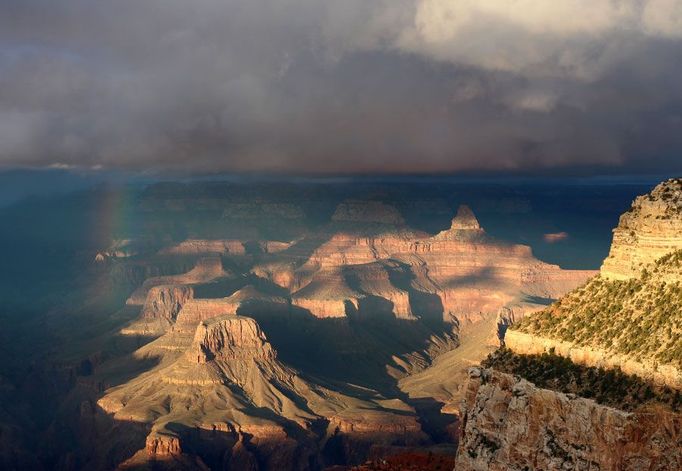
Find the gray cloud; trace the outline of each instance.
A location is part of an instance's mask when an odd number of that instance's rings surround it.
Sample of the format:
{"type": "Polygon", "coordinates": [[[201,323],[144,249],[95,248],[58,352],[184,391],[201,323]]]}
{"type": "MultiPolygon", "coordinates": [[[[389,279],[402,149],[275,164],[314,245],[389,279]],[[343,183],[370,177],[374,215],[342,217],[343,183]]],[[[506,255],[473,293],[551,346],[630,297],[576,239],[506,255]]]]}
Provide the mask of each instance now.
{"type": "Polygon", "coordinates": [[[371,2],[356,0],[117,0],[0,0],[0,165],[92,167],[197,171],[383,172],[511,170],[518,171],[561,171],[580,167],[622,170],[668,171],[682,167],[682,91],[677,82],[682,71],[682,0],[376,0],[371,2]]]}

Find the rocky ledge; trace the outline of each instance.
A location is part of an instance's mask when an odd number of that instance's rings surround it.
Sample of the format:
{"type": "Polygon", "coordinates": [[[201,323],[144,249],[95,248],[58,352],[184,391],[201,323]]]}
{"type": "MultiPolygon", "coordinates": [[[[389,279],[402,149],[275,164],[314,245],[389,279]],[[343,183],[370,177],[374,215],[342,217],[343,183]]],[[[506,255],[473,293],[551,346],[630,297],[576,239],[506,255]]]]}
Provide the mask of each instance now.
{"type": "Polygon", "coordinates": [[[621,471],[682,469],[682,415],[655,408],[630,413],[600,405],[591,400],[536,387],[532,383],[514,376],[483,368],[471,368],[462,409],[462,435],[455,469],[478,471],[565,470],[606,470],[621,471]]]}
{"type": "Polygon", "coordinates": [[[682,390],[682,371],[673,365],[660,363],[653,360],[637,360],[630,356],[621,354],[591,346],[578,346],[573,343],[551,338],[543,337],[518,331],[510,330],[505,333],[504,343],[506,347],[518,354],[532,355],[553,352],[574,362],[582,365],[606,368],[616,368],[622,370],[625,374],[635,375],[660,385],[665,385],[682,390]]]}

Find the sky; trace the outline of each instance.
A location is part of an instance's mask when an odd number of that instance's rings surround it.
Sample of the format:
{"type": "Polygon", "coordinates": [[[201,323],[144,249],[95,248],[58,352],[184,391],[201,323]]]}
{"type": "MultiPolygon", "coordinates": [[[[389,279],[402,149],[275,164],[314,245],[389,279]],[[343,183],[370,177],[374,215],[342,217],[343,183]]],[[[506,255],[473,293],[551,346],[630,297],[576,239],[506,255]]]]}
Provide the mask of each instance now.
{"type": "Polygon", "coordinates": [[[465,173],[470,172],[580,174],[682,173],[682,0],[39,0],[0,0],[0,168],[33,167],[176,171],[193,173],[244,172],[361,174],[386,173],[465,173]]]}

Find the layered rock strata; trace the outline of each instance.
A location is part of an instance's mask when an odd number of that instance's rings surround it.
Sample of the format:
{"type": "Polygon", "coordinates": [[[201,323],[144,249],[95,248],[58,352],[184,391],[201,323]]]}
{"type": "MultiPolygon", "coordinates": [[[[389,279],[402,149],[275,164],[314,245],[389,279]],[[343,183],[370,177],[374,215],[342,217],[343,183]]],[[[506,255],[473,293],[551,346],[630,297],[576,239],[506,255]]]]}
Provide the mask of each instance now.
{"type": "MultiPolygon", "coordinates": [[[[138,461],[145,456],[149,460],[168,455],[191,455],[195,450],[208,448],[219,430],[231,441],[227,449],[236,444],[238,435],[245,434],[251,437],[249,443],[263,461],[275,460],[260,469],[299,469],[300,464],[292,457],[310,455],[313,461],[321,462],[317,435],[322,427],[327,429],[325,440],[341,441],[351,450],[359,446],[362,450],[371,443],[392,444],[417,444],[425,439],[413,410],[401,401],[385,399],[373,391],[362,390],[358,396],[349,395],[301,378],[297,372],[279,361],[275,351],[256,322],[250,318],[234,315],[215,318],[198,323],[192,340],[180,340],[175,332],[170,332],[142,349],[141,356],[173,338],[177,346],[187,341],[184,351],[166,357],[160,365],[126,384],[110,389],[97,404],[115,419],[148,424],[152,430],[145,449],[135,456],[138,461]],[[199,430],[199,438],[191,438],[177,429],[178,425],[199,430]],[[289,450],[279,463],[276,456],[283,447],[289,450]],[[209,442],[202,442],[203,429],[209,442]]],[[[348,451],[348,459],[360,459],[365,455],[348,451]]]]}
{"type": "Polygon", "coordinates": [[[159,254],[166,255],[204,255],[217,254],[231,256],[247,255],[250,247],[261,253],[275,253],[285,250],[291,246],[291,242],[269,241],[245,241],[234,239],[188,239],[178,244],[161,250],[159,254]]]}
{"type": "Polygon", "coordinates": [[[165,285],[189,285],[209,282],[222,277],[230,276],[230,274],[223,269],[221,258],[217,256],[207,256],[198,259],[193,269],[186,273],[178,275],[162,276],[149,278],[137,289],[133,293],[127,300],[127,305],[136,305],[140,306],[145,304],[149,291],[155,287],[165,285]]]}
{"type": "Polygon", "coordinates": [[[146,300],[138,320],[120,331],[125,335],[136,334],[151,335],[163,333],[174,324],[183,306],[194,297],[194,291],[191,286],[183,285],[159,285],[149,289],[146,300]]]}
{"type": "Polygon", "coordinates": [[[629,210],[620,217],[619,223],[613,232],[613,241],[610,251],[601,268],[601,274],[605,279],[622,280],[638,277],[643,268],[665,255],[676,250],[682,249],[682,178],[675,178],[663,182],[654,188],[650,193],[636,198],[629,210]]]}
{"type": "Polygon", "coordinates": [[[513,330],[507,330],[504,340],[505,346],[518,354],[539,354],[551,352],[569,359],[575,363],[584,365],[611,369],[616,368],[627,374],[635,375],[657,384],[670,386],[682,390],[682,371],[676,365],[668,364],[663,364],[650,358],[646,359],[637,358],[627,354],[621,354],[595,346],[581,346],[574,343],[553,338],[549,338],[513,330]]]}
{"type": "Polygon", "coordinates": [[[480,312],[495,312],[505,305],[526,297],[554,298],[579,285],[596,272],[587,270],[563,270],[557,266],[544,263],[534,258],[529,246],[503,244],[488,237],[469,208],[462,205],[449,228],[432,237],[421,233],[405,230],[397,230],[365,237],[353,232],[339,232],[315,249],[304,264],[297,268],[288,263],[282,266],[282,271],[270,269],[261,273],[293,290],[293,303],[310,310],[317,317],[343,317],[349,314],[349,303],[357,308],[360,300],[366,295],[382,297],[394,305],[393,313],[396,317],[413,318],[425,312],[413,312],[415,303],[410,301],[409,292],[415,300],[436,297],[439,305],[431,308],[439,311],[444,322],[460,322],[464,320],[478,320],[480,312]],[[367,289],[372,279],[385,288],[367,289]],[[384,279],[389,279],[392,288],[388,289],[384,279]],[[370,281],[363,284],[363,278],[370,281]]]}
{"type": "Polygon", "coordinates": [[[600,275],[582,287],[567,294],[552,306],[535,314],[507,331],[504,343],[517,354],[534,354],[551,350],[583,365],[620,369],[660,384],[682,389],[682,249],[682,179],[672,179],[659,184],[649,194],[637,197],[628,211],[622,215],[614,236],[609,256],[602,266],[600,275]]]}

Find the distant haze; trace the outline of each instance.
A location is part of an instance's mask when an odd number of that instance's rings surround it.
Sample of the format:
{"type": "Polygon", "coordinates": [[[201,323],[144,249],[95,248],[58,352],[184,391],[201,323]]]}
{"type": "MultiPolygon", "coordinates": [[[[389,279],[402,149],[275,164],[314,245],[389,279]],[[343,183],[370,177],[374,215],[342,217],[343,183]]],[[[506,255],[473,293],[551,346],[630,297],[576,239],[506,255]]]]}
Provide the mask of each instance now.
{"type": "Polygon", "coordinates": [[[680,0],[309,0],[116,0],[3,0],[0,18],[0,167],[70,167],[198,172],[376,173],[495,172],[534,173],[669,172],[682,170],[682,4],[680,0]]]}

